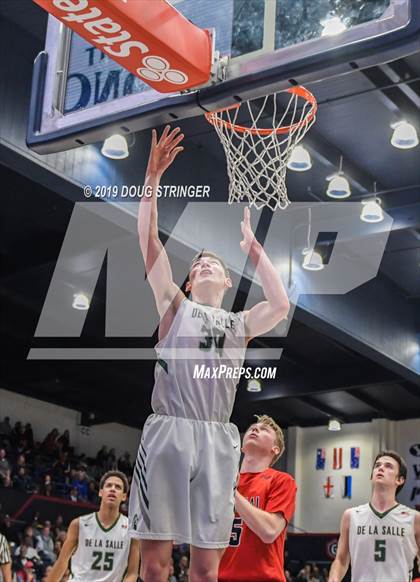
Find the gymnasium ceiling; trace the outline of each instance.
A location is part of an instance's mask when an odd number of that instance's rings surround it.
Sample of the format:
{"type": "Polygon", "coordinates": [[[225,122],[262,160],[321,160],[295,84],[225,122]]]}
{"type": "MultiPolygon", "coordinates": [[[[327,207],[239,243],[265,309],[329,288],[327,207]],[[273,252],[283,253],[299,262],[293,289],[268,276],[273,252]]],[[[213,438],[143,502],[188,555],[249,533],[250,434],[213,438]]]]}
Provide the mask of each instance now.
{"type": "MultiPolygon", "coordinates": [[[[278,368],[276,380],[263,383],[263,392],[250,394],[242,382],[239,388],[233,419],[242,429],[256,413],[268,412],[285,425],[323,425],[332,417],[348,422],[361,422],[376,418],[402,419],[420,416],[419,347],[420,315],[420,178],[419,147],[409,151],[397,150],[390,145],[390,124],[404,117],[416,124],[419,131],[420,77],[420,51],[416,55],[379,67],[353,73],[311,86],[320,104],[318,122],[305,142],[315,162],[310,172],[288,174],[289,197],[294,201],[310,202],[325,201],[326,176],[334,172],[340,155],[344,156],[345,170],[351,181],[353,201],[367,198],[375,181],[385,210],[394,220],[377,277],[343,297],[357,321],[368,308],[377,314],[369,325],[376,342],[369,342],[369,328],[362,339],[352,332],[351,325],[347,331],[298,305],[287,337],[258,341],[253,346],[283,347],[283,356],[275,364],[278,368]],[[377,348],[382,335],[385,347],[391,338],[413,338],[413,329],[417,343],[399,347],[396,358],[377,348]],[[411,349],[410,360],[403,349],[411,349]]],[[[80,189],[68,180],[65,173],[53,176],[23,156],[8,151],[0,149],[0,173],[3,190],[8,193],[1,215],[1,261],[0,292],[2,308],[1,324],[3,339],[0,387],[81,410],[86,422],[118,421],[133,426],[141,425],[149,413],[154,363],[150,361],[27,361],[27,353],[34,344],[33,337],[69,221],[75,200],[83,200],[80,189]]],[[[208,162],[206,179],[218,175],[213,200],[225,200],[227,185],[224,154],[212,130],[202,118],[195,118],[181,123],[189,159],[179,165],[180,183],[188,183],[188,177],[205,158],[208,162]]],[[[104,338],[106,263],[98,281],[79,345],[105,347],[135,347],[145,342],[132,338],[104,338]]],[[[45,20],[30,2],[9,0],[0,4],[0,17],[30,33],[42,47],[45,20]]],[[[137,134],[130,159],[123,163],[128,176],[143,175],[148,147],[148,133],[137,134]]],[[[169,206],[161,205],[160,216],[166,235],[170,232],[185,205],[174,203],[169,206]]],[[[240,307],[244,303],[248,281],[245,275],[240,282],[235,305],[240,307]]],[[[152,347],[157,334],[146,344],[152,347]]],[[[64,345],[73,345],[67,338],[64,345]]]]}

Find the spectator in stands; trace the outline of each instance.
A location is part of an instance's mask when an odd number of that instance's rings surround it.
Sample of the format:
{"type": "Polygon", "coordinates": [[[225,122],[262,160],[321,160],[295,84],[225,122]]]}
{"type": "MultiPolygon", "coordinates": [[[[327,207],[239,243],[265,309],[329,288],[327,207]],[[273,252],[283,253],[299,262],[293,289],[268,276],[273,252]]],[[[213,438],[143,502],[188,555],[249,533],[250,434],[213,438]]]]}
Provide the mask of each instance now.
{"type": "MultiPolygon", "coordinates": [[[[48,577],[52,569],[52,566],[48,566],[45,570],[45,571],[42,577],[41,582],[47,582],[48,577]]],[[[64,578],[63,579],[64,581],[64,578]]]]}
{"type": "Polygon", "coordinates": [[[107,461],[109,453],[108,454],[108,449],[106,445],[103,445],[96,457],[96,462],[101,469],[101,471],[105,471],[106,469],[107,461]]]}
{"type": "Polygon", "coordinates": [[[44,564],[49,565],[55,562],[56,558],[54,551],[54,542],[50,532],[50,528],[47,526],[42,528],[41,533],[37,541],[36,549],[44,564]]]}
{"type": "Polygon", "coordinates": [[[65,430],[63,434],[58,438],[57,442],[59,446],[60,452],[70,452],[70,435],[69,430],[65,430]]]}
{"type": "Polygon", "coordinates": [[[99,505],[99,501],[100,501],[96,485],[94,481],[90,481],[88,485],[88,501],[91,503],[95,505],[99,505]]]}
{"type": "Polygon", "coordinates": [[[30,536],[25,536],[22,544],[16,548],[14,554],[15,558],[23,560],[24,558],[35,562],[41,562],[40,557],[38,553],[34,547],[30,536]]]}
{"type": "Polygon", "coordinates": [[[50,456],[55,456],[58,451],[58,443],[57,441],[59,433],[55,427],[46,437],[42,443],[42,447],[45,453],[50,456]]]}
{"type": "Polygon", "coordinates": [[[31,423],[26,423],[25,428],[24,434],[24,438],[26,441],[29,448],[32,449],[34,445],[33,429],[32,428],[31,423]]]}
{"type": "Polygon", "coordinates": [[[35,548],[36,544],[36,538],[34,535],[34,531],[32,526],[31,525],[27,525],[24,530],[23,535],[23,537],[25,545],[35,548]]]}
{"type": "Polygon", "coordinates": [[[73,487],[70,489],[69,496],[70,501],[77,502],[79,501],[78,496],[78,492],[76,488],[73,487]]]}
{"type": "Polygon", "coordinates": [[[297,582],[310,582],[311,574],[311,564],[307,563],[300,571],[298,574],[297,578],[297,582]]]}
{"type": "Polygon", "coordinates": [[[174,566],[173,559],[170,565],[168,582],[177,582],[177,578],[175,575],[174,566]]]}
{"type": "Polygon", "coordinates": [[[107,468],[106,470],[108,471],[117,469],[117,466],[116,453],[114,448],[111,448],[108,455],[106,463],[107,468]]]}
{"type": "Polygon", "coordinates": [[[12,582],[12,576],[11,559],[9,545],[6,537],[0,534],[0,571],[2,575],[3,582],[12,582]]]}
{"type": "Polygon", "coordinates": [[[179,582],[188,582],[189,566],[189,560],[188,556],[184,555],[180,557],[179,566],[179,571],[178,578],[179,582]]]}
{"type": "Polygon", "coordinates": [[[15,556],[13,568],[16,571],[24,570],[26,564],[29,560],[32,565],[40,570],[43,568],[42,562],[39,556],[36,551],[32,548],[28,548],[24,543],[15,551],[14,558],[15,556]],[[32,558],[29,557],[32,556],[32,558]]]}
{"type": "Polygon", "coordinates": [[[20,440],[21,436],[22,423],[20,421],[16,421],[11,435],[13,445],[16,445],[19,440],[20,440]]]}
{"type": "Polygon", "coordinates": [[[25,455],[23,454],[19,454],[17,457],[15,467],[15,471],[17,474],[18,469],[21,467],[27,468],[26,459],[25,455]]]}
{"type": "Polygon", "coordinates": [[[11,473],[11,466],[6,456],[6,451],[3,447],[0,450],[0,485],[2,485],[6,487],[5,481],[10,483],[11,473]]]}
{"type": "Polygon", "coordinates": [[[59,535],[61,532],[65,532],[66,530],[64,523],[63,517],[62,515],[58,515],[54,523],[53,528],[54,537],[59,540],[59,535]]]}
{"type": "Polygon", "coordinates": [[[40,488],[40,494],[42,495],[49,496],[53,496],[54,494],[54,487],[51,476],[49,473],[44,476],[44,480],[41,487],[40,488]]]}
{"type": "Polygon", "coordinates": [[[4,420],[0,423],[0,438],[2,437],[8,439],[9,439],[12,433],[12,428],[10,422],[10,417],[6,416],[5,416],[4,420]]]}
{"type": "Polygon", "coordinates": [[[36,582],[36,576],[35,574],[34,565],[32,561],[28,560],[25,564],[22,569],[18,570],[16,574],[16,582],[36,582]]]}
{"type": "Polygon", "coordinates": [[[37,540],[40,534],[41,526],[40,517],[40,513],[36,510],[33,515],[31,523],[33,530],[34,536],[37,540]]]}
{"type": "Polygon", "coordinates": [[[18,472],[14,474],[13,479],[13,487],[19,491],[27,493],[32,492],[34,488],[32,481],[29,475],[28,475],[24,466],[18,468],[18,472]]]}
{"type": "Polygon", "coordinates": [[[69,479],[71,468],[69,460],[69,455],[68,451],[62,451],[60,454],[59,459],[54,463],[53,468],[53,476],[54,480],[58,482],[63,484],[69,479]]]}
{"type": "Polygon", "coordinates": [[[76,478],[71,482],[71,487],[76,489],[78,498],[80,501],[87,502],[88,498],[88,482],[85,471],[80,468],[77,471],[76,478]]]}
{"type": "Polygon", "coordinates": [[[122,456],[118,459],[118,463],[117,465],[119,470],[127,475],[131,475],[133,471],[133,468],[130,456],[130,452],[126,451],[123,456],[122,456]]]}
{"type": "Polygon", "coordinates": [[[15,526],[12,523],[9,515],[5,514],[4,516],[1,516],[0,525],[0,533],[5,536],[9,543],[13,543],[17,544],[20,542],[17,530],[15,526]]]}

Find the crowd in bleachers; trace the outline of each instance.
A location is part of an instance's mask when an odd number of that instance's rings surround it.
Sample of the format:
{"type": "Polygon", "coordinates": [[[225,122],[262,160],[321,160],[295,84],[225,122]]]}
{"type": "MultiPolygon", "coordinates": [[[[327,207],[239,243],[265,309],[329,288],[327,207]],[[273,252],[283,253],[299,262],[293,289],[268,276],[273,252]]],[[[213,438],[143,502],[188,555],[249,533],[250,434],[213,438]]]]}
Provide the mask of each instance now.
{"type": "Polygon", "coordinates": [[[33,431],[30,423],[24,424],[18,420],[12,428],[9,417],[5,417],[0,424],[0,487],[11,487],[27,493],[38,493],[43,495],[68,498],[72,501],[98,503],[99,478],[105,471],[117,468],[123,472],[131,479],[133,467],[129,452],[117,459],[115,449],[109,449],[104,445],[94,459],[88,458],[83,454],[77,455],[74,449],[71,445],[69,431],[65,430],[61,435],[56,427],[47,434],[42,442],[34,440],[33,431]]]}
{"type": "MultiPolygon", "coordinates": [[[[104,445],[98,452],[95,458],[89,458],[82,453],[77,454],[71,443],[69,431],[65,430],[61,433],[55,428],[49,431],[42,442],[35,440],[31,424],[17,421],[12,427],[9,416],[0,422],[0,488],[12,488],[25,493],[35,493],[46,496],[63,498],[76,503],[90,503],[93,507],[98,505],[99,480],[103,473],[112,469],[118,469],[126,474],[130,483],[133,469],[132,461],[128,452],[118,458],[114,449],[104,445]]],[[[0,531],[7,539],[11,547],[13,576],[15,582],[44,582],[50,567],[55,562],[66,537],[67,525],[57,509],[57,518],[52,522],[43,518],[39,513],[35,513],[29,522],[13,521],[10,516],[4,513],[0,504],[0,531]]],[[[169,582],[188,582],[189,558],[189,549],[186,544],[174,548],[169,582]]],[[[287,569],[286,574],[287,582],[326,582],[328,573],[314,564],[306,564],[294,577],[287,569]]],[[[127,507],[123,505],[122,511],[126,511],[127,507]]]]}

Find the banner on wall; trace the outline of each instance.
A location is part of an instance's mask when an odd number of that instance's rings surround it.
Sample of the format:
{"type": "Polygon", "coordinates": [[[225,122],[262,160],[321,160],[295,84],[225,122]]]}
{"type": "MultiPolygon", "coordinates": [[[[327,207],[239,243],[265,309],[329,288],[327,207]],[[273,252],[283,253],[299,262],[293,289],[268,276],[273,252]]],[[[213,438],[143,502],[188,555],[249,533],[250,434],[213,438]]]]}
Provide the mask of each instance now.
{"type": "Polygon", "coordinates": [[[340,447],[341,448],[334,448],[333,453],[333,469],[336,470],[342,469],[343,451],[344,450],[340,447]]]}
{"type": "Polygon", "coordinates": [[[346,475],[345,477],[344,475],[343,488],[343,498],[347,498],[351,499],[352,497],[352,476],[348,475],[346,475]]]}
{"type": "Polygon", "coordinates": [[[334,497],[333,493],[334,485],[333,481],[333,477],[329,476],[328,475],[326,482],[323,486],[324,492],[326,498],[332,498],[334,497]]]}
{"type": "Polygon", "coordinates": [[[360,459],[360,447],[351,447],[350,464],[350,468],[353,469],[359,469],[360,459]]]}
{"type": "Polygon", "coordinates": [[[317,448],[316,455],[316,470],[324,470],[325,468],[326,455],[325,448],[317,448]]]}

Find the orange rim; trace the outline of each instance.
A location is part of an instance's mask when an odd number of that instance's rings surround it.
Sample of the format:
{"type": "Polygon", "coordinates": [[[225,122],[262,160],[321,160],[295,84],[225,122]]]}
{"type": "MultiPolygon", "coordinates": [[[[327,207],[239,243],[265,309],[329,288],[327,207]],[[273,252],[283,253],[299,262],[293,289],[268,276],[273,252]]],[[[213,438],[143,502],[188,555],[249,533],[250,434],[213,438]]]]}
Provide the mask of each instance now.
{"type": "Polygon", "coordinates": [[[312,93],[302,86],[290,87],[285,91],[303,98],[311,104],[311,108],[303,120],[300,121],[288,126],[282,126],[278,128],[250,128],[235,124],[218,117],[215,114],[233,109],[238,109],[241,105],[241,103],[237,104],[210,112],[205,113],[205,116],[208,122],[213,125],[222,125],[227,128],[242,133],[247,132],[256,135],[269,135],[273,132],[277,134],[285,134],[290,132],[311,122],[315,117],[317,110],[317,101],[312,93]]]}

